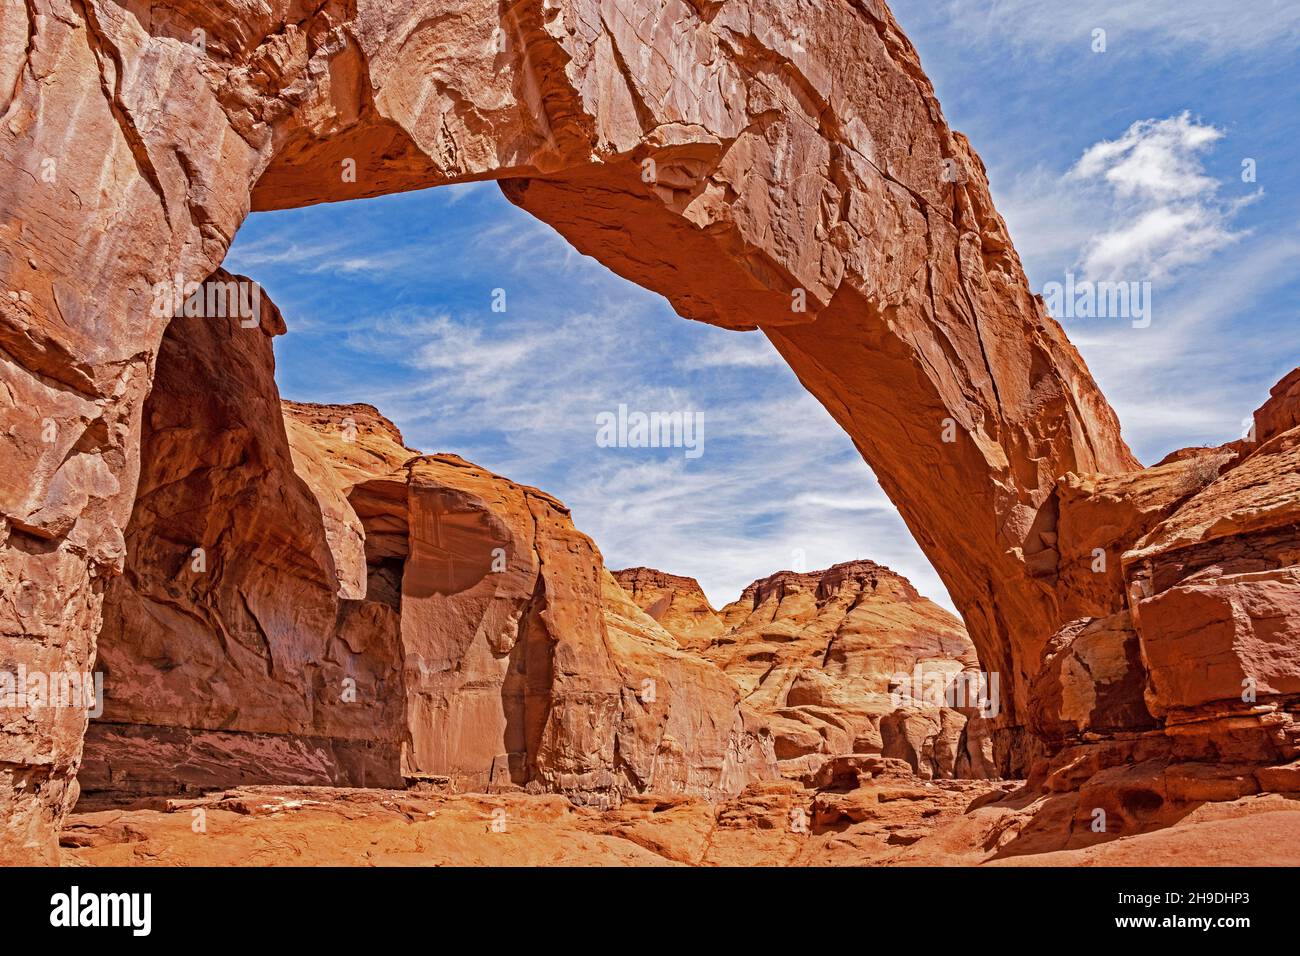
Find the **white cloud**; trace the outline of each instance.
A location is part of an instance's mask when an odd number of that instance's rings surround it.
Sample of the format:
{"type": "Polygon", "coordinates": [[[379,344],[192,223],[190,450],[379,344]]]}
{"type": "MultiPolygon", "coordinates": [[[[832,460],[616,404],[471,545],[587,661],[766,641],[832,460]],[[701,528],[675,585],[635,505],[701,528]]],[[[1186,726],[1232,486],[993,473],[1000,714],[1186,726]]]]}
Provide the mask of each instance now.
{"type": "Polygon", "coordinates": [[[350,251],[355,245],[347,239],[305,242],[283,241],[277,236],[258,241],[235,246],[225,266],[230,270],[243,273],[280,267],[308,275],[316,275],[340,273],[352,275],[381,273],[401,268],[412,261],[411,250],[390,249],[381,255],[361,255],[350,251]]]}
{"type": "Polygon", "coordinates": [[[1161,201],[1196,198],[1217,191],[1217,183],[1204,174],[1200,159],[1201,154],[1224,136],[1222,130],[1193,121],[1189,112],[1160,120],[1150,119],[1136,122],[1117,140],[1100,142],[1088,148],[1069,175],[1085,181],[1101,178],[1110,184],[1119,197],[1161,201]]]}
{"type": "Polygon", "coordinates": [[[1029,271],[1044,280],[1059,280],[1063,271],[1075,271],[1080,279],[1141,281],[1166,279],[1199,264],[1248,235],[1234,224],[1238,213],[1259,194],[1234,201],[1220,197],[1221,183],[1205,172],[1205,153],[1226,136],[1220,128],[1200,122],[1186,112],[1166,118],[1136,121],[1118,139],[1101,141],[1085,149],[1077,162],[1064,174],[1038,168],[1017,175],[999,202],[1029,271]]]}
{"type": "MultiPolygon", "coordinates": [[[[614,459],[593,471],[586,485],[571,490],[568,499],[578,525],[597,541],[611,567],[643,564],[696,577],[715,608],[734,600],[749,582],[780,570],[814,570],[866,556],[907,576],[919,590],[948,608],[952,607],[941,582],[915,544],[895,509],[887,502],[866,465],[849,449],[842,449],[832,423],[825,430],[801,443],[805,456],[798,471],[784,471],[765,459],[777,449],[764,447],[762,455],[698,470],[679,460],[637,462],[614,459]],[[817,492],[798,492],[799,486],[816,486],[817,492]]],[[[791,453],[796,443],[783,440],[776,445],[791,453]]]]}
{"type": "Polygon", "coordinates": [[[323,258],[333,255],[347,245],[339,241],[325,242],[301,242],[289,241],[277,235],[260,240],[242,242],[233,247],[231,254],[225,264],[228,269],[239,270],[255,267],[285,266],[294,268],[304,266],[316,267],[323,258]]]}
{"type": "Polygon", "coordinates": [[[1300,267],[1300,240],[1288,235],[1246,243],[1216,257],[1212,268],[1192,271],[1165,296],[1156,300],[1156,320],[1150,329],[1140,330],[1098,324],[1072,327],[1070,333],[1120,417],[1126,437],[1146,462],[1156,460],[1179,446],[1215,445],[1241,437],[1243,419],[1262,403],[1270,386],[1295,364],[1294,349],[1280,348],[1276,334],[1263,329],[1247,330],[1241,320],[1276,303],[1300,267]]]}
{"type": "Polygon", "coordinates": [[[1092,280],[1122,279],[1134,281],[1158,279],[1205,260],[1217,251],[1241,238],[1241,234],[1233,231],[1227,225],[1228,214],[1194,203],[1184,206],[1160,206],[1132,213],[1131,221],[1096,236],[1083,251],[1080,263],[1083,275],[1092,280]]]}
{"type": "Polygon", "coordinates": [[[1184,114],[1135,122],[1124,133],[1083,149],[1077,162],[1066,171],[1035,168],[1008,177],[1011,187],[997,197],[1027,269],[1039,288],[1073,271],[1082,280],[1152,280],[1150,328],[1136,329],[1129,322],[1110,319],[1065,319],[1064,324],[1120,418],[1126,439],[1148,463],[1181,446],[1223,443],[1241,436],[1241,423],[1291,363],[1260,330],[1247,331],[1249,317],[1275,305],[1300,266],[1300,242],[1293,233],[1257,233],[1237,225],[1239,214],[1261,194],[1227,200],[1224,185],[1206,173],[1208,151],[1225,140],[1225,131],[1184,114]]]}
{"type": "Polygon", "coordinates": [[[1089,148],[1064,178],[1064,184],[1079,183],[1086,189],[1100,188],[1110,227],[1099,232],[1082,248],[1078,265],[1087,279],[1155,280],[1197,263],[1242,237],[1230,224],[1241,204],[1218,201],[1219,183],[1204,172],[1203,153],[1224,136],[1221,129],[1195,121],[1187,111],[1176,116],[1135,122],[1119,139],[1100,142],[1089,148]]]}
{"type": "Polygon", "coordinates": [[[836,495],[821,493],[802,493],[796,496],[792,503],[796,506],[823,508],[829,510],[861,512],[866,511],[893,511],[894,506],[882,492],[878,497],[860,494],[836,495]]]}

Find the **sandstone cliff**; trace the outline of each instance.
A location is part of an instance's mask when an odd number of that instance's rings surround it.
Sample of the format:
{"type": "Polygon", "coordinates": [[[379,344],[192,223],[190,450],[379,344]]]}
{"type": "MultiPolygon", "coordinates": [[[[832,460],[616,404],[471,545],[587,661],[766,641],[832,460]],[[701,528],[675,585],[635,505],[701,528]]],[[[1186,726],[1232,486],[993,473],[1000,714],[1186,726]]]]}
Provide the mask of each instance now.
{"type": "Polygon", "coordinates": [[[1107,810],[1115,831],[1131,832],[1179,820],[1200,802],[1295,789],[1300,745],[1300,406],[1298,370],[1286,376],[1255,415],[1249,436],[1219,448],[1185,449],[1144,471],[1108,477],[1065,475],[1060,482],[1060,545],[1062,556],[1074,555],[1075,607],[1085,614],[1053,635],[1031,688],[1032,725],[1049,752],[1035,767],[1034,776],[1048,791],[1080,793],[1073,825],[1082,828],[1096,808],[1107,810]]]}
{"type": "Polygon", "coordinates": [[[727,630],[726,626],[710,604],[703,590],[695,579],[643,567],[618,570],[614,576],[633,601],[674,637],[681,646],[697,651],[706,649],[727,630]]]}
{"type": "Polygon", "coordinates": [[[717,667],[686,652],[614,584],[594,544],[575,529],[563,503],[450,455],[421,456],[373,407],[278,403],[270,339],[284,328],[268,299],[260,328],[247,329],[236,319],[176,318],[160,352],[166,363],[145,406],[141,486],[128,531],[127,569],[107,589],[98,660],[109,689],[104,715],[90,724],[80,786],[91,797],[161,794],[261,783],[379,786],[434,779],[459,789],[557,791],[577,801],[607,804],[641,791],[722,797],[775,773],[770,734],[740,703],[739,689],[717,667]]]}

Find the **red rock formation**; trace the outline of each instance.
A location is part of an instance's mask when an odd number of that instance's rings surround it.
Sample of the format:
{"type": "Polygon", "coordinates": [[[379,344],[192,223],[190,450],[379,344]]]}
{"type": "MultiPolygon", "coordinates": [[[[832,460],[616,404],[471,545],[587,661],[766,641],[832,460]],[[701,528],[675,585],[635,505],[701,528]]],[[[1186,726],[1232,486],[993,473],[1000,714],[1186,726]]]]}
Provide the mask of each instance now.
{"type": "MultiPolygon", "coordinates": [[[[277,309],[265,299],[259,328],[245,328],[237,317],[177,317],[168,327],[142,425],[142,465],[135,508],[128,526],[126,569],[107,585],[96,667],[105,673],[106,697],[103,717],[91,723],[80,781],[85,792],[177,792],[190,787],[282,782],[399,786],[398,762],[405,729],[398,604],[378,586],[367,600],[367,568],[358,518],[333,485],[321,493],[325,465],[291,449],[275,383],[271,338],[285,329],[277,309]]],[[[360,447],[388,452],[390,466],[411,455],[387,422],[361,427],[360,447]]]]}
{"type": "MultiPolygon", "coordinates": [[[[441,0],[241,6],[31,0],[0,13],[0,196],[0,663],[46,673],[89,668],[110,580],[124,571],[145,433],[144,410],[176,299],[216,269],[247,212],[473,180],[500,178],[506,195],[620,274],[666,295],[682,315],[729,327],[759,327],[860,448],[960,606],[985,670],[1000,674],[1005,704],[994,734],[1000,770],[1021,769],[1044,742],[1025,736],[1025,722],[1078,727],[1087,695],[1051,694],[1053,715],[1034,712],[1030,689],[1043,667],[1066,676],[1095,652],[1052,639],[1074,620],[1129,613],[1151,681],[1117,677],[1120,688],[1145,684],[1148,710],[1189,747],[1211,752],[1247,726],[1258,760],[1289,753],[1295,622],[1294,375],[1258,417],[1256,440],[1192,497],[1157,476],[1149,498],[1122,503],[1112,531],[1097,535],[1084,485],[1108,488],[1138,466],[1079,356],[1030,291],[974,152],[948,128],[915,53],[881,0],[794,7],[779,0],[600,4],[593,0],[445,3],[441,0]],[[1074,557],[1101,549],[1111,556],[1105,575],[1080,591],[1074,557]],[[1195,623],[1194,677],[1180,671],[1178,648],[1195,623]]],[[[74,799],[86,715],[74,707],[0,715],[0,856],[52,860],[57,823],[74,799]]],[[[318,498],[323,539],[300,551],[296,525],[271,547],[297,568],[299,585],[324,629],[307,647],[326,655],[348,640],[326,613],[334,601],[361,603],[357,521],[397,523],[401,499],[388,475],[362,485],[354,522],[332,492],[318,498]]],[[[204,597],[212,617],[236,628],[226,649],[258,687],[277,682],[254,672],[277,654],[253,643],[284,608],[231,603],[242,573],[231,558],[231,593],[204,597]]],[[[400,534],[386,533],[362,549],[368,565],[399,558],[400,534]]],[[[299,731],[345,736],[326,711],[291,715],[299,731]]],[[[159,527],[159,553],[197,532],[179,514],[175,534],[159,527]]],[[[296,515],[307,510],[287,473],[276,493],[296,515]]],[[[149,580],[143,600],[165,606],[172,580],[149,580]]],[[[209,702],[184,702],[207,722],[222,707],[220,691],[209,702]]],[[[221,446],[213,465],[238,471],[240,462],[221,446]]],[[[1093,695],[1116,713],[1112,691],[1093,695]]],[[[1206,476],[1189,456],[1193,486],[1206,476]]]]}
{"type": "Polygon", "coordinates": [[[698,582],[692,578],[674,575],[648,568],[638,567],[614,572],[614,577],[635,603],[674,637],[682,647],[697,651],[705,649],[726,630],[726,626],[711,605],[698,582]]]}
{"type": "Polygon", "coordinates": [[[642,568],[616,573],[635,601],[657,618],[682,643],[719,666],[741,686],[747,701],[774,729],[776,756],[786,776],[811,781],[833,755],[879,754],[902,759],[922,778],[996,775],[985,735],[989,721],[978,718],[975,698],[965,701],[966,679],[979,670],[974,648],[957,618],[920,596],[906,579],[871,561],[858,561],[811,573],[780,572],[747,587],[740,598],[715,615],[695,580],[642,568]],[[964,711],[944,703],[956,703],[960,685],[964,711]],[[972,716],[974,737],[966,732],[972,716]],[[705,643],[703,629],[715,635],[705,643]]]}
{"type": "Polygon", "coordinates": [[[1105,478],[1066,476],[1061,482],[1061,552],[1082,555],[1094,545],[1111,558],[1086,585],[1087,574],[1074,574],[1092,614],[1066,626],[1053,637],[1033,686],[1031,724],[1052,749],[1069,744],[1036,769],[1035,778],[1056,789],[1081,790],[1085,806],[1109,805],[1130,830],[1179,817],[1172,809],[1198,799],[1223,800],[1286,787],[1276,768],[1300,756],[1300,464],[1300,425],[1296,425],[1296,372],[1287,376],[1256,415],[1253,437],[1215,449],[1188,449],[1141,473],[1105,478]],[[1116,805],[1122,794],[1149,793],[1140,811],[1116,805]]]}
{"type": "MultiPolygon", "coordinates": [[[[1295,423],[1300,402],[1294,387],[1300,376],[1292,372],[1273,392],[1273,397],[1255,414],[1254,440],[1224,446],[1230,460],[1206,476],[1209,481],[1134,545],[1123,557],[1127,592],[1149,672],[1148,704],[1168,722],[1204,718],[1207,705],[1220,713],[1300,713],[1300,568],[1300,424],[1295,423]]],[[[1289,734],[1294,741],[1300,734],[1298,727],[1289,734]]]]}
{"type": "MultiPolygon", "coordinates": [[[[504,178],[507,195],[618,272],[666,295],[683,315],[732,327],[758,325],[855,439],[962,607],[987,667],[1008,676],[1007,728],[1016,726],[1026,682],[1059,618],[1055,588],[1026,572],[1049,552],[1043,511],[1064,471],[1121,471],[1133,466],[1112,415],[1073,348],[1030,292],[973,152],[946,125],[914,51],[880,0],[795,8],[777,0],[601,6],[593,0],[447,5],[440,0],[261,6],[233,12],[190,3],[117,5],[100,0],[33,0],[0,13],[3,48],[22,52],[5,64],[0,131],[0,336],[6,427],[0,435],[0,647],[6,660],[48,670],[87,664],[98,627],[102,579],[120,572],[139,462],[141,413],[169,312],[156,306],[162,282],[199,282],[216,268],[249,208],[279,208],[485,178],[504,178]]],[[[3,732],[3,843],[48,855],[54,823],[70,801],[84,718],[53,712],[3,732]]]]}
{"type": "Polygon", "coordinates": [[[402,764],[407,778],[446,777],[468,788],[510,783],[604,804],[636,791],[717,795],[734,793],[751,780],[773,775],[770,734],[742,709],[738,689],[716,668],[683,652],[666,632],[631,603],[606,570],[594,543],[574,529],[567,508],[551,496],[496,476],[453,456],[433,456],[409,462],[408,503],[411,545],[402,580],[402,639],[406,658],[410,743],[402,764]]]}

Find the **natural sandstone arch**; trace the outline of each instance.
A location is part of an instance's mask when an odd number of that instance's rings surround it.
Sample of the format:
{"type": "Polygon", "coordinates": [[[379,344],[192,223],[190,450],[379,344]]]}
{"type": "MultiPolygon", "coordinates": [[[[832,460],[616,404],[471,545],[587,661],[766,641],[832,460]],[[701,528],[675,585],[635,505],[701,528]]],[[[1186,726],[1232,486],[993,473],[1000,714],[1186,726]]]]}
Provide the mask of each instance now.
{"type": "MultiPolygon", "coordinates": [[[[1042,646],[1070,610],[1056,586],[1054,490],[1060,474],[1134,468],[1116,421],[1075,350],[1031,293],[974,153],[946,124],[914,51],[880,0],[540,0],[339,0],[154,4],[141,0],[30,0],[0,13],[0,278],[0,403],[0,664],[48,671],[86,667],[93,658],[103,578],[119,571],[138,469],[140,415],[167,317],[151,307],[157,282],[202,280],[217,267],[247,212],[496,177],[509,197],[620,274],[665,295],[683,316],[735,328],[760,328],[854,439],[961,607],[985,666],[1003,673],[1007,766],[1019,765],[1015,735],[1042,646]]],[[[0,722],[0,849],[49,859],[55,826],[73,799],[85,715],[71,710],[0,722]]]]}

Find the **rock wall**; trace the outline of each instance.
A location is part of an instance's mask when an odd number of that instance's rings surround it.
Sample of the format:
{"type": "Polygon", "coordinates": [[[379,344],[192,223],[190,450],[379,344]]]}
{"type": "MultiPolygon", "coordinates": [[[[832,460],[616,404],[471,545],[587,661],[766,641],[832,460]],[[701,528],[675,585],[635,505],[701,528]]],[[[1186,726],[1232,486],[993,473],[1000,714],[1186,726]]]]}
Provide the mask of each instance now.
{"type": "MultiPolygon", "coordinates": [[[[396,786],[405,721],[399,611],[378,586],[369,597],[361,526],[345,499],[322,493],[327,464],[291,447],[275,382],[271,338],[285,330],[278,310],[264,297],[259,327],[245,328],[240,317],[178,316],[167,327],[141,429],[141,470],[135,506],[127,527],[125,571],[106,586],[96,668],[105,674],[104,713],[89,726],[80,783],[86,793],[165,793],[203,786],[285,782],[396,786]]],[[[410,453],[373,423],[365,423],[360,445],[386,454],[387,465],[398,467],[410,453]]]]}
{"type": "Polygon", "coordinates": [[[628,793],[649,791],[717,796],[734,793],[749,781],[775,776],[770,732],[742,708],[738,688],[716,667],[683,651],[672,637],[634,605],[609,575],[593,542],[574,528],[567,507],[546,493],[508,481],[453,456],[438,455],[410,461],[408,492],[411,546],[402,581],[402,639],[406,657],[410,742],[402,767],[407,778],[448,777],[460,786],[516,785],[604,805],[628,793]]]}
{"type": "Polygon", "coordinates": [[[1219,448],[1184,449],[1145,471],[1109,477],[1065,475],[1061,481],[1061,552],[1110,556],[1077,576],[1080,616],[1053,635],[1031,688],[1031,726],[1047,747],[1032,776],[1050,791],[1079,790],[1079,829],[1099,806],[1131,832],[1176,820],[1198,802],[1291,790],[1300,752],[1300,418],[1299,369],[1282,380],[1256,414],[1250,436],[1219,448]]]}

